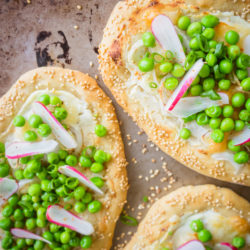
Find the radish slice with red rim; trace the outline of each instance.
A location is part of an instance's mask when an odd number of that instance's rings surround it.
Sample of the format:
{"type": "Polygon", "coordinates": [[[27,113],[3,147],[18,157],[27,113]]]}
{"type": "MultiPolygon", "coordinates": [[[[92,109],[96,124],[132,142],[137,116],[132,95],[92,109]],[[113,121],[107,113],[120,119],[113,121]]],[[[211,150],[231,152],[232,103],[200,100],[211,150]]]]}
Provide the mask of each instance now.
{"type": "Polygon", "coordinates": [[[32,142],[14,142],[10,144],[6,147],[6,151],[5,154],[8,159],[16,159],[28,156],[47,153],[55,151],[56,147],[57,149],[58,143],[54,140],[46,140],[48,141],[32,142]]]}
{"type": "Polygon", "coordinates": [[[171,113],[179,117],[184,118],[197,113],[206,109],[212,106],[220,106],[225,104],[229,104],[229,99],[227,94],[223,93],[217,93],[221,96],[221,100],[211,100],[210,98],[206,97],[202,97],[198,96],[194,97],[187,97],[181,98],[174,108],[171,113]]]}
{"type": "Polygon", "coordinates": [[[197,240],[192,240],[190,241],[189,241],[185,243],[178,248],[178,250],[205,250],[205,248],[201,242],[197,240]]]}
{"type": "Polygon", "coordinates": [[[4,178],[0,178],[0,206],[4,204],[11,195],[17,192],[18,188],[18,184],[17,183],[14,179],[4,178]]]}
{"type": "Polygon", "coordinates": [[[151,28],[152,32],[159,43],[163,48],[164,50],[168,50],[172,52],[177,60],[177,62],[184,66],[185,61],[186,57],[183,48],[174,26],[172,22],[168,16],[161,14],[154,18],[151,24],[151,28]]]}
{"type": "Polygon", "coordinates": [[[18,238],[22,238],[29,239],[39,240],[44,242],[48,244],[52,244],[51,242],[47,240],[42,237],[31,232],[23,229],[17,228],[13,228],[10,230],[12,235],[18,238]]]}
{"type": "Polygon", "coordinates": [[[249,126],[245,126],[245,127],[238,135],[233,138],[232,137],[233,143],[233,145],[238,146],[238,145],[242,145],[249,142],[250,140],[250,130],[249,126]]]}
{"type": "Polygon", "coordinates": [[[86,221],[66,210],[60,206],[58,205],[50,205],[47,209],[46,216],[48,220],[52,223],[65,227],[66,227],[83,235],[91,235],[94,231],[92,224],[86,221]]]}
{"type": "Polygon", "coordinates": [[[217,243],[214,248],[214,250],[236,250],[239,249],[235,247],[230,244],[231,243],[225,242],[220,242],[222,243],[217,243]]]}
{"type": "Polygon", "coordinates": [[[61,124],[47,108],[47,107],[40,102],[35,102],[33,105],[33,112],[41,116],[42,120],[50,125],[53,133],[60,143],[68,149],[73,149],[77,147],[77,144],[75,140],[67,131],[61,124]]]}
{"type": "Polygon", "coordinates": [[[180,83],[171,96],[166,105],[167,112],[168,111],[172,111],[185,93],[192,83],[196,77],[199,73],[204,64],[205,63],[201,60],[203,59],[199,59],[191,68],[185,75],[181,82],[180,83]]]}
{"type": "Polygon", "coordinates": [[[88,187],[97,193],[103,195],[103,191],[100,189],[92,182],[83,174],[73,167],[71,166],[64,165],[64,166],[59,167],[58,171],[61,173],[70,177],[73,177],[77,179],[86,186],[88,187]]]}

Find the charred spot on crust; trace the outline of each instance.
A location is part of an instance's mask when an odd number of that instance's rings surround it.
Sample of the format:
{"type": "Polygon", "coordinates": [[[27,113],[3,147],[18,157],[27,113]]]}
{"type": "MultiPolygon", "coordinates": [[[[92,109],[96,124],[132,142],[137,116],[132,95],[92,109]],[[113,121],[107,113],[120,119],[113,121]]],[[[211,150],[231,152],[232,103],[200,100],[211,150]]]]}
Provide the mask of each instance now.
{"type": "Polygon", "coordinates": [[[120,61],[121,57],[121,49],[120,44],[118,40],[114,40],[111,46],[110,45],[109,54],[113,60],[116,64],[120,61]]]}
{"type": "Polygon", "coordinates": [[[149,7],[155,6],[160,3],[156,0],[152,1],[148,6],[149,7]]]}

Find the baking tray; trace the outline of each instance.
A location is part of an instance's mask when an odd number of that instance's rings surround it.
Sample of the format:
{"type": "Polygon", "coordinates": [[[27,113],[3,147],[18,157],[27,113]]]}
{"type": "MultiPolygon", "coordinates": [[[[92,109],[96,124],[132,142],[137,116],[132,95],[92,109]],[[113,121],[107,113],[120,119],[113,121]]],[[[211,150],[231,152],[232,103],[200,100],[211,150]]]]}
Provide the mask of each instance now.
{"type": "MultiPolygon", "coordinates": [[[[77,0],[36,0],[26,1],[2,0],[0,8],[0,96],[4,94],[22,73],[39,66],[56,65],[82,71],[97,79],[98,83],[113,101],[120,124],[125,147],[126,156],[129,163],[127,168],[130,187],[128,194],[128,202],[125,209],[130,215],[136,217],[140,222],[153,201],[181,186],[190,184],[194,185],[211,183],[216,185],[230,188],[250,201],[250,193],[249,188],[212,179],[201,175],[183,166],[159,150],[137,126],[127,114],[119,107],[106,87],[105,87],[98,71],[98,46],[101,40],[104,27],[113,8],[118,1],[114,0],[77,0]],[[144,196],[150,197],[148,202],[143,201],[144,196]]],[[[116,228],[113,249],[121,248],[137,228],[122,224],[119,220],[116,228]]]]}

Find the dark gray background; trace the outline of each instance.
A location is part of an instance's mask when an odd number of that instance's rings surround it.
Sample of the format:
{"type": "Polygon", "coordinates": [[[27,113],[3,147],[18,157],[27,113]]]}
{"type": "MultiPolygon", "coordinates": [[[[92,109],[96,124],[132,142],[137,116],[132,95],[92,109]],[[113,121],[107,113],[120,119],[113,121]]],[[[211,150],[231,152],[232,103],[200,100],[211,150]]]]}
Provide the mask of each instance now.
{"type": "MultiPolygon", "coordinates": [[[[9,0],[2,0],[0,6],[0,96],[4,94],[20,75],[25,72],[38,66],[44,66],[54,64],[88,73],[92,76],[99,75],[98,83],[110,97],[114,100],[111,94],[104,85],[98,72],[97,49],[102,37],[102,31],[113,8],[118,1],[114,0],[95,0],[91,1],[83,0],[73,1],[65,0],[34,0],[28,5],[26,0],[19,1],[9,0]],[[77,5],[82,5],[82,10],[77,10],[77,5]],[[76,24],[80,29],[73,28],[76,24]],[[93,67],[90,66],[90,62],[93,62],[93,67]]],[[[159,150],[148,141],[146,134],[138,135],[139,128],[133,122],[114,101],[115,106],[118,118],[122,123],[121,128],[124,141],[126,154],[129,164],[127,168],[130,187],[128,195],[128,203],[135,211],[128,210],[130,215],[137,216],[138,212],[142,212],[142,218],[147,210],[137,210],[138,205],[142,203],[143,196],[152,194],[150,187],[158,185],[162,191],[156,197],[160,197],[168,192],[162,189],[168,186],[169,182],[160,183],[160,179],[167,175],[161,167],[163,161],[159,158],[163,157],[167,163],[167,167],[173,174],[177,182],[173,184],[169,191],[176,189],[178,187],[189,184],[199,184],[212,183],[220,186],[229,187],[250,201],[250,195],[249,188],[219,181],[200,175],[195,172],[188,169],[169,157],[159,150]],[[159,175],[146,182],[144,178],[149,175],[151,169],[160,169],[159,175]],[[126,134],[139,141],[129,146],[129,141],[126,134]],[[149,151],[144,156],[141,152],[144,143],[149,151]],[[151,158],[156,158],[156,163],[152,163],[151,158]],[[143,176],[143,179],[138,179],[139,174],[143,176]],[[132,158],[137,160],[136,164],[133,163],[132,158]]],[[[118,244],[117,236],[124,232],[125,236],[119,241],[122,242],[130,237],[128,231],[134,231],[136,228],[124,225],[118,221],[114,241],[114,245],[118,244]]]]}

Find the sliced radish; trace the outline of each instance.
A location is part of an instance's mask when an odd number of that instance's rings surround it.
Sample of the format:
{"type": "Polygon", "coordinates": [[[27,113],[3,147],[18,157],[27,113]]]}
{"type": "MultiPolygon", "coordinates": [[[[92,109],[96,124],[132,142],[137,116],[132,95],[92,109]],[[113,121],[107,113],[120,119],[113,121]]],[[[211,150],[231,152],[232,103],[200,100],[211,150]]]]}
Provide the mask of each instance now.
{"type": "Polygon", "coordinates": [[[203,59],[199,59],[191,68],[185,75],[184,77],[174,92],[171,96],[166,105],[166,106],[167,111],[172,111],[175,107],[178,102],[179,102],[181,98],[185,93],[190,86],[191,84],[199,73],[204,64],[205,63],[201,60],[203,59]]]}
{"type": "Polygon", "coordinates": [[[208,97],[202,97],[198,96],[194,97],[189,97],[181,98],[174,108],[171,113],[179,117],[184,118],[197,113],[206,109],[212,106],[220,106],[225,104],[229,104],[229,99],[227,94],[223,93],[217,93],[221,96],[221,100],[212,100],[208,97]]]}
{"type": "Polygon", "coordinates": [[[180,246],[177,250],[205,250],[205,248],[201,242],[197,240],[193,240],[189,241],[180,246]]]}
{"type": "Polygon", "coordinates": [[[6,153],[5,154],[7,158],[12,159],[16,159],[28,156],[47,153],[52,152],[55,150],[58,145],[58,143],[54,140],[46,140],[48,141],[32,142],[14,142],[8,145],[6,149],[6,153]]]}
{"type": "Polygon", "coordinates": [[[165,50],[169,50],[174,53],[175,58],[176,58],[178,63],[182,64],[184,67],[185,59],[186,59],[182,44],[181,43],[174,26],[171,20],[166,15],[160,14],[154,18],[151,24],[151,28],[152,32],[159,43],[163,48],[165,50]]]}
{"type": "Polygon", "coordinates": [[[214,248],[214,250],[236,250],[238,249],[230,244],[231,243],[225,242],[220,242],[222,243],[217,243],[214,248]]]}
{"type": "Polygon", "coordinates": [[[58,171],[61,173],[70,177],[72,177],[76,178],[82,183],[91,189],[99,194],[103,195],[103,191],[100,189],[93,183],[84,175],[76,169],[75,168],[70,166],[65,165],[60,167],[59,167],[58,171]]]}
{"type": "Polygon", "coordinates": [[[94,229],[91,223],[90,223],[71,213],[60,206],[58,205],[50,205],[47,209],[46,216],[48,220],[52,223],[65,227],[69,228],[83,235],[91,235],[94,231],[94,229]]]}
{"type": "Polygon", "coordinates": [[[249,142],[250,140],[250,128],[248,126],[244,126],[246,127],[236,136],[232,139],[233,141],[233,143],[235,146],[242,145],[249,142]]]}
{"type": "Polygon", "coordinates": [[[12,235],[18,238],[22,238],[29,239],[39,240],[44,242],[48,244],[51,244],[51,242],[47,240],[42,237],[31,232],[23,229],[17,228],[13,228],[9,231],[11,231],[12,235]]]}
{"type": "Polygon", "coordinates": [[[14,179],[4,178],[0,178],[0,206],[4,204],[10,196],[16,192],[17,192],[18,188],[18,184],[17,183],[14,179]]]}
{"type": "Polygon", "coordinates": [[[77,144],[75,140],[67,131],[48,109],[47,108],[47,107],[40,102],[35,102],[33,105],[33,112],[36,114],[40,115],[44,122],[48,123],[51,126],[52,130],[52,131],[55,136],[60,142],[60,143],[68,149],[73,149],[77,147],[77,144]]]}

